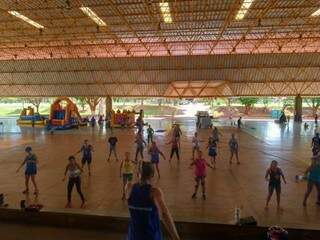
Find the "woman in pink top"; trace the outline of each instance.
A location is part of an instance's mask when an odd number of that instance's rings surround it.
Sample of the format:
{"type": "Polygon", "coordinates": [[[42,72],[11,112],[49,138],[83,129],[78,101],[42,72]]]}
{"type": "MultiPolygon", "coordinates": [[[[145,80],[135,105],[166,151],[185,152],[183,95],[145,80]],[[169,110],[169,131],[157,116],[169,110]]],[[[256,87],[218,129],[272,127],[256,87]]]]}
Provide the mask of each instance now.
{"type": "Polygon", "coordinates": [[[202,151],[198,151],[197,158],[192,162],[190,166],[195,166],[195,180],[196,182],[194,195],[193,193],[192,197],[193,199],[196,198],[197,193],[199,185],[200,181],[201,182],[203,198],[204,200],[206,199],[205,190],[205,184],[206,170],[207,166],[213,169],[213,168],[203,157],[202,151]]]}

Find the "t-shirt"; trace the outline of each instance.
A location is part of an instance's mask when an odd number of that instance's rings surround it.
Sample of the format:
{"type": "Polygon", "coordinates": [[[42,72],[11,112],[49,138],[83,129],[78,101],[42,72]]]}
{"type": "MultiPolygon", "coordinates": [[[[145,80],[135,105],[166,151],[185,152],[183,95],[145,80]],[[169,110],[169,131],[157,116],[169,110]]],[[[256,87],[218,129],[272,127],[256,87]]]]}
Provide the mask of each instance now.
{"type": "Polygon", "coordinates": [[[108,141],[111,146],[115,146],[118,141],[117,137],[110,137],[108,140],[108,141]]]}
{"type": "Polygon", "coordinates": [[[206,163],[205,159],[201,159],[203,158],[200,159],[196,159],[195,162],[195,175],[198,177],[205,177],[206,175],[206,163]]]}
{"type": "Polygon", "coordinates": [[[148,128],[147,130],[147,134],[150,136],[152,136],[154,134],[154,130],[152,128],[148,128]]]}

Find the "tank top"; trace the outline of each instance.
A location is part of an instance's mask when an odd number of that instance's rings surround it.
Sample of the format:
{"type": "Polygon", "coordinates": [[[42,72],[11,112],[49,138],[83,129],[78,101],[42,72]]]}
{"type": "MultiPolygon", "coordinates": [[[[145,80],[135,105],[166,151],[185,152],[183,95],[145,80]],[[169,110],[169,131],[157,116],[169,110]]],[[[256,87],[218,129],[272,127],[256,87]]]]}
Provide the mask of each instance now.
{"type": "Polygon", "coordinates": [[[83,153],[83,158],[91,158],[92,156],[92,146],[90,145],[83,145],[81,149],[81,150],[83,153]]]}
{"type": "Polygon", "coordinates": [[[37,158],[35,154],[31,154],[33,155],[27,155],[25,159],[26,163],[26,168],[28,169],[37,167],[36,166],[36,164],[37,158]]]}
{"type": "Polygon", "coordinates": [[[318,163],[314,165],[310,170],[308,178],[309,180],[319,182],[320,184],[320,164],[318,163]]]}
{"type": "Polygon", "coordinates": [[[269,168],[268,173],[270,177],[269,179],[269,183],[274,184],[279,184],[281,183],[281,179],[282,171],[278,166],[273,172],[271,169],[272,168],[269,168]]]}
{"type": "Polygon", "coordinates": [[[150,150],[151,157],[152,159],[157,158],[159,158],[159,153],[160,155],[158,147],[151,147],[150,150]]]}
{"type": "Polygon", "coordinates": [[[156,205],[151,197],[151,192],[152,186],[149,184],[143,184],[137,183],[133,185],[132,190],[130,196],[128,200],[128,206],[130,214],[130,219],[128,235],[128,240],[162,240],[162,235],[160,225],[160,220],[158,210],[156,205]]]}
{"type": "Polygon", "coordinates": [[[76,178],[80,176],[81,174],[80,168],[79,170],[77,166],[69,165],[68,170],[69,179],[70,178],[76,178]]]}
{"type": "Polygon", "coordinates": [[[239,149],[238,148],[238,144],[236,140],[234,139],[230,139],[229,143],[229,147],[233,150],[239,149]]]}
{"type": "Polygon", "coordinates": [[[126,174],[132,174],[133,172],[133,166],[131,161],[130,160],[128,161],[125,160],[123,164],[123,170],[124,168],[123,173],[126,174]]]}

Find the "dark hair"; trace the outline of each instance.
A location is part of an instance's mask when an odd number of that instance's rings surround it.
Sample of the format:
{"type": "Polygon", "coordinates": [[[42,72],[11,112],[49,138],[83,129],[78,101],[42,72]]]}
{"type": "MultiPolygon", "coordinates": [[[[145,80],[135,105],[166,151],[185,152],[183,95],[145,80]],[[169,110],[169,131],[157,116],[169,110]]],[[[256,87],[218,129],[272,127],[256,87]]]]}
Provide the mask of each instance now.
{"type": "Polygon", "coordinates": [[[69,162],[71,160],[75,160],[75,157],[72,155],[68,157],[69,162]]]}
{"type": "Polygon", "coordinates": [[[278,165],[278,161],[274,160],[270,163],[273,164],[274,164],[278,165]]]}
{"type": "Polygon", "coordinates": [[[142,165],[141,176],[141,180],[144,181],[149,179],[153,177],[154,175],[154,167],[152,163],[150,162],[143,162],[142,165]]]}
{"type": "Polygon", "coordinates": [[[25,149],[26,152],[31,152],[32,150],[33,149],[29,146],[28,145],[25,149]]]}

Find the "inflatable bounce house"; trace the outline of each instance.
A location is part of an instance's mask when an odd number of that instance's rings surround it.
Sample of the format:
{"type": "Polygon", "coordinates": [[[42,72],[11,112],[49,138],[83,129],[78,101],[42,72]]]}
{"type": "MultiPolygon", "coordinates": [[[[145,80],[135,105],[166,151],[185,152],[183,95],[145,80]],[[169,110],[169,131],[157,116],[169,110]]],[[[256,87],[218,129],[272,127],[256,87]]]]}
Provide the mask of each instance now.
{"type": "Polygon", "coordinates": [[[20,125],[28,125],[32,126],[39,125],[43,126],[46,124],[47,120],[42,116],[38,113],[34,113],[34,108],[28,106],[28,108],[23,108],[20,114],[20,116],[17,122],[20,125]]]}
{"type": "Polygon", "coordinates": [[[119,110],[118,109],[116,113],[114,110],[112,110],[111,115],[111,127],[134,127],[135,125],[135,115],[136,113],[134,111],[124,110],[122,112],[119,110]]]}
{"type": "Polygon", "coordinates": [[[78,128],[79,126],[83,126],[87,125],[87,122],[83,121],[78,111],[78,108],[69,98],[63,97],[55,100],[51,107],[49,122],[49,128],[53,128],[56,130],[65,130],[73,128],[78,128]]]}

